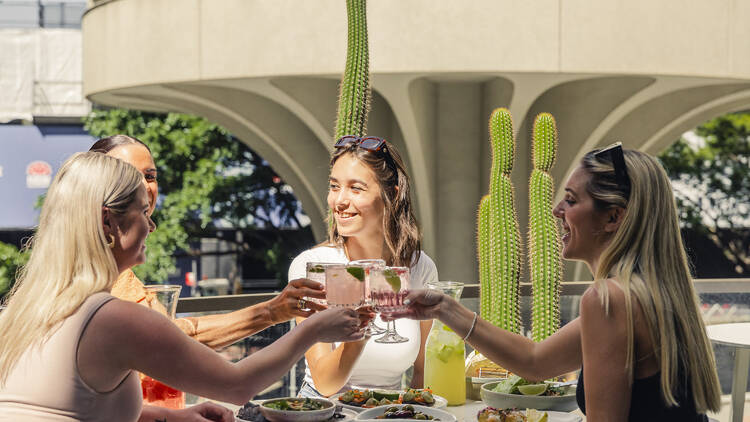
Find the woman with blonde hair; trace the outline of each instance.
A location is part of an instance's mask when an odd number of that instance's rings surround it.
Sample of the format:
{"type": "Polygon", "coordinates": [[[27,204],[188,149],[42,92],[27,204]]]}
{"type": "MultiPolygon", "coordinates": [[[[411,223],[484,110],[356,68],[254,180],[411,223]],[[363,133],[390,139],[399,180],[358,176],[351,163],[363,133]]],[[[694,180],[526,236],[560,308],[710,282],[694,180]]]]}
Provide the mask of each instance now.
{"type": "Polygon", "coordinates": [[[706,335],[682,242],[671,184],[664,170],[655,158],[641,152],[623,149],[619,144],[587,153],[567,181],[564,198],[552,211],[563,223],[563,258],[586,262],[596,281],[582,296],[579,316],[539,344],[493,326],[453,300],[434,291],[412,292],[408,298],[410,305],[407,311],[393,315],[420,319],[438,318],[461,335],[466,335],[469,343],[487,357],[528,380],[544,380],[581,368],[577,391],[577,399],[589,422],[608,421],[706,421],[706,411],[719,411],[720,391],[713,352],[706,335]]]}
{"type": "MultiPolygon", "coordinates": [[[[118,300],[108,293],[121,271],[145,261],[145,238],[155,227],[149,216],[149,202],[141,173],[128,163],[100,153],[77,153],[63,164],[48,191],[28,264],[24,266],[0,317],[0,421],[136,421],[143,405],[137,370],[177,388],[210,398],[242,404],[281,376],[302,357],[304,351],[318,341],[352,341],[362,338],[359,315],[352,309],[335,309],[317,313],[271,345],[236,363],[228,362],[207,347],[187,337],[164,316],[137,304],[118,300]]],[[[216,420],[233,420],[231,413],[210,416],[216,420]]]]}
{"type": "MultiPolygon", "coordinates": [[[[382,259],[390,266],[408,267],[410,271],[410,286],[418,288],[426,283],[439,280],[434,262],[420,248],[420,234],[410,198],[410,181],[401,157],[395,147],[384,139],[370,136],[366,137],[344,136],[337,141],[330,163],[329,188],[327,200],[331,215],[328,240],[322,244],[303,252],[296,257],[289,268],[289,279],[304,276],[307,262],[346,263],[350,261],[369,259],[382,259]]],[[[329,396],[343,390],[357,388],[401,389],[402,375],[413,365],[412,387],[421,388],[423,384],[424,345],[432,322],[396,321],[396,331],[407,341],[387,344],[378,343],[375,338],[339,344],[318,343],[305,354],[307,366],[304,383],[300,391],[301,396],[329,396]]]]}

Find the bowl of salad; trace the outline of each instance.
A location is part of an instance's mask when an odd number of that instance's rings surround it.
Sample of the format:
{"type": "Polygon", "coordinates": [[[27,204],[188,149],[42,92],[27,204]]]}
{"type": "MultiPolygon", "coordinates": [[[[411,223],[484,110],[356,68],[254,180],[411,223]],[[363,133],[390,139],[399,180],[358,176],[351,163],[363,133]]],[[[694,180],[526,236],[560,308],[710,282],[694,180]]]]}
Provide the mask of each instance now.
{"type": "Polygon", "coordinates": [[[281,422],[285,421],[294,422],[309,422],[326,420],[332,417],[335,411],[335,407],[331,401],[320,398],[308,398],[287,397],[265,400],[260,405],[260,412],[268,421],[275,422],[281,422]]]}
{"type": "Polygon", "coordinates": [[[550,410],[566,412],[572,411],[578,408],[575,395],[575,386],[557,386],[557,383],[548,382],[532,383],[516,375],[513,375],[505,380],[483,384],[480,391],[481,400],[489,406],[500,409],[509,408],[529,408],[541,410],[550,410]]]}

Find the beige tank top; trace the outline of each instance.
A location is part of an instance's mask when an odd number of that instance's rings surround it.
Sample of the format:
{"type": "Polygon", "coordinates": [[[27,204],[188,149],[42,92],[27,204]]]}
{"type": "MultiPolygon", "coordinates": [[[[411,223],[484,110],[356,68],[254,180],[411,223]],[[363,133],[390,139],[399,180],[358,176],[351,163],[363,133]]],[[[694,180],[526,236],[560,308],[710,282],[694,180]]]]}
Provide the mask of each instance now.
{"type": "Polygon", "coordinates": [[[142,394],[138,374],[132,370],[115,389],[106,393],[97,392],[85,383],[80,377],[77,366],[77,349],[82,334],[88,323],[101,306],[115,298],[109,294],[102,292],[90,296],[73,315],[65,319],[57,331],[40,347],[28,350],[24,353],[10,373],[6,383],[0,390],[0,422],[21,421],[29,422],[90,421],[127,422],[136,421],[140,415],[142,404],[142,394]]]}

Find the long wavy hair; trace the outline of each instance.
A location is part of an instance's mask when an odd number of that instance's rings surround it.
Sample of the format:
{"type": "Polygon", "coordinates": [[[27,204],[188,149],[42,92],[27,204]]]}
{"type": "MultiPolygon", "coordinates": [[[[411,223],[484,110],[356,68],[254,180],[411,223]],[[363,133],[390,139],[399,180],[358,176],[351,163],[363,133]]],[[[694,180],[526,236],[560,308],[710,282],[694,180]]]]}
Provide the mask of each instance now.
{"type": "Polygon", "coordinates": [[[595,158],[595,150],[583,156],[581,165],[590,176],[586,189],[597,209],[604,210],[614,207],[624,207],[625,213],[621,224],[601,256],[595,277],[603,307],[608,308],[607,278],[615,278],[624,290],[627,320],[627,367],[632,381],[634,362],[634,345],[632,299],[637,299],[642,309],[661,369],[660,380],[663,401],[670,406],[678,405],[674,395],[689,382],[697,410],[701,412],[720,410],[720,389],[712,347],[707,337],[681,236],[671,183],[661,164],[652,156],[638,151],[624,150],[624,157],[631,186],[629,196],[625,187],[617,183],[612,162],[595,158]]]}
{"type": "Polygon", "coordinates": [[[39,225],[27,248],[31,247],[30,260],[19,272],[19,279],[5,299],[7,307],[0,315],[0,385],[4,384],[10,371],[24,352],[32,347],[37,347],[49,338],[61,321],[73,314],[91,294],[109,290],[119,274],[117,265],[102,226],[102,207],[107,207],[114,213],[124,213],[133,201],[139,188],[143,190],[142,175],[130,164],[98,152],[75,153],[62,165],[49,189],[41,211],[39,225]]]}
{"type": "MultiPolygon", "coordinates": [[[[339,158],[348,154],[357,159],[373,171],[381,191],[381,198],[384,203],[383,230],[385,243],[390,254],[388,265],[409,267],[418,261],[421,250],[421,233],[416,219],[413,212],[410,189],[410,180],[398,150],[390,143],[386,141],[385,147],[376,153],[359,147],[354,143],[345,148],[338,149],[332,156],[330,163],[331,169],[339,158]]],[[[328,225],[328,244],[343,247],[345,239],[339,234],[335,220],[329,210],[328,225]]]]}

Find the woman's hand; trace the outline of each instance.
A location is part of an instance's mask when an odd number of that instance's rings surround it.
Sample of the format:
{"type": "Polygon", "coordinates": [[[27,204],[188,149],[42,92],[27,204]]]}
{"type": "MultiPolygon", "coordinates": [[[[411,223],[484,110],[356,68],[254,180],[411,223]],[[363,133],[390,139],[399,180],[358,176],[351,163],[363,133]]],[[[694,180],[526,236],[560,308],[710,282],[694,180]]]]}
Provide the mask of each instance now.
{"type": "Polygon", "coordinates": [[[205,422],[209,421],[220,422],[231,422],[235,420],[233,412],[226,408],[212,402],[205,402],[194,406],[183,409],[175,410],[173,419],[169,421],[182,422],[205,422]]]}
{"type": "Polygon", "coordinates": [[[317,311],[326,310],[325,306],[306,300],[305,298],[312,298],[325,299],[325,293],[323,285],[308,279],[301,278],[290,281],[280,294],[267,302],[268,310],[270,315],[271,321],[275,324],[287,321],[295,317],[309,317],[317,311]],[[301,300],[304,300],[304,307],[300,309],[301,300]]]}
{"type": "Polygon", "coordinates": [[[356,310],[348,308],[334,308],[317,313],[299,324],[301,325],[314,326],[317,334],[317,341],[326,343],[355,341],[361,339],[364,335],[364,330],[360,316],[356,310]]]}
{"type": "Polygon", "coordinates": [[[389,317],[383,317],[384,320],[394,320],[400,318],[406,318],[420,320],[438,319],[441,306],[447,297],[442,293],[433,289],[418,289],[410,292],[404,300],[408,306],[405,310],[393,312],[389,317]]]}
{"type": "Polygon", "coordinates": [[[183,409],[170,409],[153,406],[144,406],[140,417],[139,422],[167,421],[172,422],[232,422],[235,420],[233,412],[226,408],[212,402],[205,402],[194,406],[183,409]]]}

